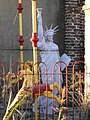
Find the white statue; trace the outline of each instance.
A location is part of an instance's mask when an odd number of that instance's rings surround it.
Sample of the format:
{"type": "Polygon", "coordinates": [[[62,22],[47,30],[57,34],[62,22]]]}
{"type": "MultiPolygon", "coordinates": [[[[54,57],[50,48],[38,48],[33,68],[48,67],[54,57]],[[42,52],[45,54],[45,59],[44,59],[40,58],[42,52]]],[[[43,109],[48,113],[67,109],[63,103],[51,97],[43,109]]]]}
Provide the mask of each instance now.
{"type": "MultiPolygon", "coordinates": [[[[38,29],[38,36],[39,40],[38,43],[38,47],[40,51],[40,54],[42,62],[44,62],[46,64],[47,68],[48,72],[47,70],[48,76],[48,83],[51,84],[52,82],[52,71],[54,64],[58,62],[59,61],[60,61],[59,51],[58,46],[54,43],[53,42],[53,36],[58,30],[57,28],[59,27],[57,26],[54,28],[52,28],[52,24],[49,30],[46,26],[46,31],[43,30],[42,21],[42,15],[41,17],[42,12],[42,8],[37,8],[37,13],[38,29]]],[[[59,64],[57,64],[54,70],[54,81],[58,83],[60,87],[62,87],[62,83],[63,81],[62,77],[62,73],[61,73],[59,64]]],[[[46,111],[46,97],[42,96],[40,98],[40,105],[42,109],[42,112],[40,108],[40,112],[41,112],[45,113],[46,111]]],[[[45,67],[42,63],[40,66],[40,67],[42,75],[42,82],[43,84],[46,83],[47,78],[46,77],[45,72],[46,74],[45,67]]],[[[48,114],[52,114],[52,99],[49,99],[48,97],[48,114]]],[[[58,93],[57,89],[54,89],[54,94],[58,94],[58,93]]],[[[59,106],[57,102],[56,104],[56,100],[54,103],[57,108],[59,106]]]]}

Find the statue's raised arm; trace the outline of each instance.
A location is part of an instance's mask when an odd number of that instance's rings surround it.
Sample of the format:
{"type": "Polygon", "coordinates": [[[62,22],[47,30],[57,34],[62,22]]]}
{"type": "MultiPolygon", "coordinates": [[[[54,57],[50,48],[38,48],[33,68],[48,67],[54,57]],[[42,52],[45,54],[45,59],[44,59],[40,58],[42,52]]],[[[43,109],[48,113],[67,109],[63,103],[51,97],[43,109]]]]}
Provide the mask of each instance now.
{"type": "Polygon", "coordinates": [[[40,47],[44,45],[45,41],[43,30],[42,19],[42,15],[41,17],[42,12],[42,8],[37,8],[37,17],[38,29],[38,39],[39,37],[38,47],[40,47]]]}

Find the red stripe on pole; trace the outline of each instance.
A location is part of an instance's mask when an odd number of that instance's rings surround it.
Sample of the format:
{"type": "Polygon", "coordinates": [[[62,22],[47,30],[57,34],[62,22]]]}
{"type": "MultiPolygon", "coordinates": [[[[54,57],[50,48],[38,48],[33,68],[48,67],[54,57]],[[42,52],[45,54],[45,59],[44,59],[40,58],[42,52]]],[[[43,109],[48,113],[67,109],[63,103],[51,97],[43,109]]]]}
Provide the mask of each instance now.
{"type": "Polygon", "coordinates": [[[19,13],[22,13],[23,7],[22,8],[22,3],[19,3],[18,8],[17,8],[19,11],[19,13]]]}
{"type": "Polygon", "coordinates": [[[33,33],[32,35],[31,42],[33,43],[33,47],[37,47],[37,43],[39,40],[37,36],[37,33],[33,33]]]}
{"type": "Polygon", "coordinates": [[[20,35],[19,40],[20,45],[23,45],[24,40],[22,35],[21,37],[20,35]]]}

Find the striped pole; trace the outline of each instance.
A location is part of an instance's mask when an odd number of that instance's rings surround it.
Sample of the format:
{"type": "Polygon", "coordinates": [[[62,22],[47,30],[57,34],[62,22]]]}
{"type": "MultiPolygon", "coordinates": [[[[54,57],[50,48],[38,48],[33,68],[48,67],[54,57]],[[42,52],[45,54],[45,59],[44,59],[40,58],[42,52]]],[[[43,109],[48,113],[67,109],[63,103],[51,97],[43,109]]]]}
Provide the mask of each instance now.
{"type": "MultiPolygon", "coordinates": [[[[38,58],[37,55],[38,57],[37,48],[37,44],[38,40],[37,33],[37,26],[36,13],[36,0],[31,0],[32,2],[32,36],[31,40],[33,48],[33,60],[34,64],[38,62],[38,58]]],[[[34,79],[33,83],[36,84],[38,84],[38,66],[37,63],[34,67],[34,79]]],[[[35,97],[35,120],[38,120],[38,99],[39,98],[35,97]]]]}
{"type": "MultiPolygon", "coordinates": [[[[24,43],[23,35],[22,22],[22,11],[23,9],[22,4],[22,0],[18,0],[18,9],[17,7],[19,14],[19,36],[20,34],[19,38],[20,50],[20,62],[24,63],[23,62],[23,57],[24,59],[23,54],[23,41],[24,43]]],[[[23,64],[21,64],[21,69],[23,69],[23,64]]]]}
{"type": "Polygon", "coordinates": [[[38,40],[37,33],[37,28],[36,15],[36,0],[32,0],[32,38],[31,38],[33,49],[33,60],[34,64],[38,61],[37,52],[37,44],[38,40]]]}

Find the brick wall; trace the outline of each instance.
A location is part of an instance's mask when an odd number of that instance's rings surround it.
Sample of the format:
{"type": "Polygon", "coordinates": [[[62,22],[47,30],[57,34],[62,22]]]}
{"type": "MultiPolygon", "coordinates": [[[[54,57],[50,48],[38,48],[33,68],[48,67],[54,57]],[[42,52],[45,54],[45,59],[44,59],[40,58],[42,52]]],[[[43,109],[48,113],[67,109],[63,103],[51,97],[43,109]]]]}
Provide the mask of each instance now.
{"type": "MultiPolygon", "coordinates": [[[[85,27],[84,22],[85,22],[84,19],[84,11],[82,9],[83,3],[84,5],[84,0],[80,1],[81,0],[65,0],[65,50],[68,55],[71,56],[72,62],[72,63],[76,61],[84,61],[84,25],[85,27]]],[[[78,66],[81,67],[81,66],[82,65],[78,66]]]]}

